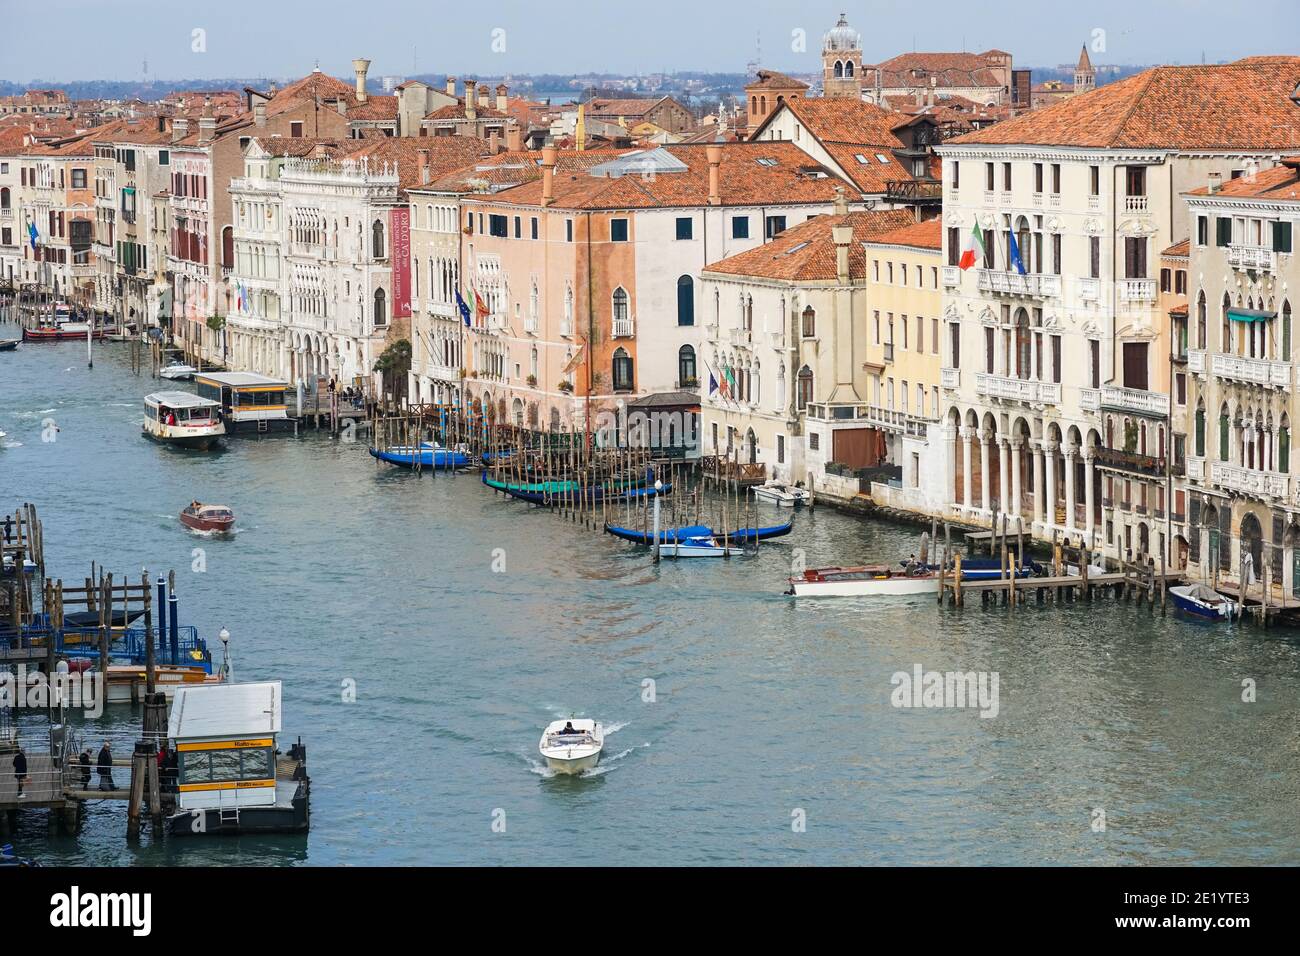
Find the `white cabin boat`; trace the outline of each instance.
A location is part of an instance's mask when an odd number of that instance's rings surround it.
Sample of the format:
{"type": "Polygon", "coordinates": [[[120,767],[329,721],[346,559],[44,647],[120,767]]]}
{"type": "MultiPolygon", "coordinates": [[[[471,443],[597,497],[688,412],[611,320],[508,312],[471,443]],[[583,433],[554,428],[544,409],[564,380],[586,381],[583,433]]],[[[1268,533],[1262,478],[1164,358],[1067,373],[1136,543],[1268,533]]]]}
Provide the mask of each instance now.
{"type": "Polygon", "coordinates": [[[769,481],[752,489],[754,497],[759,500],[764,500],[782,507],[793,507],[807,503],[812,496],[806,489],[774,480],[769,481]]]}
{"type": "Polygon", "coordinates": [[[161,378],[172,380],[189,380],[193,378],[197,371],[195,367],[179,360],[175,360],[162,367],[158,373],[161,378]]]}
{"type": "Polygon", "coordinates": [[[557,720],[547,725],[539,744],[539,750],[549,769],[562,774],[576,774],[595,767],[599,761],[603,747],[604,733],[601,724],[593,720],[576,718],[569,720],[557,720]]]}
{"type": "Polygon", "coordinates": [[[796,596],[820,597],[859,596],[893,596],[927,594],[938,594],[940,578],[936,572],[926,570],[908,574],[906,570],[876,564],[876,566],[830,567],[806,570],[803,574],[789,578],[790,589],[785,593],[796,596]]]}
{"type": "Polygon", "coordinates": [[[169,391],[148,394],[145,398],[145,416],[142,429],[146,436],[161,442],[189,448],[206,449],[213,447],[226,432],[225,426],[217,415],[218,403],[187,392],[169,391]]]}

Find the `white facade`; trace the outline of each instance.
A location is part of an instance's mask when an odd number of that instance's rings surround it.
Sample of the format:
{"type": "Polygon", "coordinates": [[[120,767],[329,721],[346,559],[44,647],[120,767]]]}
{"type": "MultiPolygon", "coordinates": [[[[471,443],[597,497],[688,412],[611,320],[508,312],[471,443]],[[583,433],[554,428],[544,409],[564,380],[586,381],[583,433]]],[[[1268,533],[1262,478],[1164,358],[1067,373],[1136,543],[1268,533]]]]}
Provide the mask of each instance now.
{"type": "Polygon", "coordinates": [[[285,232],[279,183],[276,178],[281,162],[253,141],[245,154],[245,176],[230,182],[234,260],[233,271],[226,281],[232,293],[231,306],[226,322],[231,368],[263,374],[288,380],[287,349],[281,306],[286,287],[285,271],[282,267],[285,232]]]}

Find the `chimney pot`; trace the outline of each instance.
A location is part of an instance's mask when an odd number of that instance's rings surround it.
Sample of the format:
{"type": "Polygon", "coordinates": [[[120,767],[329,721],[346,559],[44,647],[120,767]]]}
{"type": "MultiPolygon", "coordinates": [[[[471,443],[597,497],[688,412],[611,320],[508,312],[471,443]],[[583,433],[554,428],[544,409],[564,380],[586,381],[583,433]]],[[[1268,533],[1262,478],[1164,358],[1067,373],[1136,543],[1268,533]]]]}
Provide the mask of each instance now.
{"type": "Polygon", "coordinates": [[[260,101],[254,104],[254,121],[256,126],[260,127],[264,127],[266,123],[266,104],[260,101]]]}
{"type": "Polygon", "coordinates": [[[187,117],[175,117],[173,120],[171,141],[175,143],[183,139],[188,135],[189,129],[189,122],[187,117]]]}
{"type": "Polygon", "coordinates": [[[504,84],[499,84],[496,88],[496,107],[498,111],[503,113],[507,112],[508,106],[508,87],[504,84]]]}
{"type": "Polygon", "coordinates": [[[1208,192],[1212,194],[1218,192],[1221,186],[1222,174],[1218,172],[1212,172],[1208,174],[1208,192]]]}
{"type": "Polygon", "coordinates": [[[356,97],[359,103],[365,103],[367,100],[366,85],[366,78],[369,66],[371,61],[363,58],[358,58],[353,60],[356,88],[356,97]]]}
{"type": "Polygon", "coordinates": [[[448,76],[447,78],[445,91],[448,96],[456,97],[456,78],[453,76],[448,76]]]}
{"type": "Polygon", "coordinates": [[[506,133],[506,150],[514,152],[522,150],[522,131],[517,123],[512,121],[507,124],[506,133]]]}
{"type": "Polygon", "coordinates": [[[708,164],[708,205],[721,205],[720,184],[720,165],[723,151],[721,147],[716,145],[708,145],[706,149],[706,157],[708,164]]]}
{"type": "Polygon", "coordinates": [[[554,203],[553,189],[554,173],[557,160],[557,149],[551,145],[542,148],[542,158],[541,162],[543,187],[542,206],[548,206],[554,203]]]}

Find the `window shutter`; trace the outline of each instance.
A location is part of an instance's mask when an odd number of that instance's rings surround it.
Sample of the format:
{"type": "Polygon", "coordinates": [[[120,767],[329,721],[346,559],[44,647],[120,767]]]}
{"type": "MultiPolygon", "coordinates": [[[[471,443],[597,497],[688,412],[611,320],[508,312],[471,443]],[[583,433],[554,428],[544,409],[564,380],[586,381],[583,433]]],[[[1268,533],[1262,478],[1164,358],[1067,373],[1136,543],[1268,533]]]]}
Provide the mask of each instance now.
{"type": "Polygon", "coordinates": [[[1223,217],[1218,217],[1216,220],[1216,244],[1221,247],[1225,247],[1229,245],[1231,241],[1232,224],[1230,219],[1223,217]]]}
{"type": "Polygon", "coordinates": [[[1290,253],[1292,249],[1292,226],[1291,222],[1276,221],[1272,224],[1273,238],[1272,247],[1275,252],[1290,253]]]}

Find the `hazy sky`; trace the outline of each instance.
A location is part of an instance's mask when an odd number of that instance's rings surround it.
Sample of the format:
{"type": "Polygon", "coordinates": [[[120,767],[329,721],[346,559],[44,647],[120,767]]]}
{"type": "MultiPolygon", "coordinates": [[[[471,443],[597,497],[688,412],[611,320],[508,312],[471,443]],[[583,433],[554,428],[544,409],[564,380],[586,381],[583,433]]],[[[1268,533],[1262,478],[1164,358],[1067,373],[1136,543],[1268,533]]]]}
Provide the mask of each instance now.
{"type": "Polygon", "coordinates": [[[864,38],[864,57],[870,63],[911,49],[932,51],[1002,49],[1012,52],[1018,65],[1041,66],[1075,61],[1080,45],[1100,38],[1105,50],[1091,53],[1096,63],[1211,62],[1254,54],[1300,52],[1300,27],[1295,0],[1254,0],[1238,9],[1219,0],[1091,0],[1085,3],[990,3],[973,0],[875,0],[871,2],[742,0],[525,0],[447,2],[431,0],[0,0],[0,78],[14,81],[142,78],[146,59],[151,78],[297,77],[318,65],[333,75],[350,75],[353,56],[372,59],[371,76],[450,72],[458,75],[598,71],[632,73],[665,70],[743,71],[761,37],[762,64],[775,69],[809,71],[818,68],[821,37],[843,10],[864,38]],[[204,30],[205,52],[194,51],[193,30],[204,30]],[[794,50],[797,29],[806,32],[806,51],[794,50]]]}

